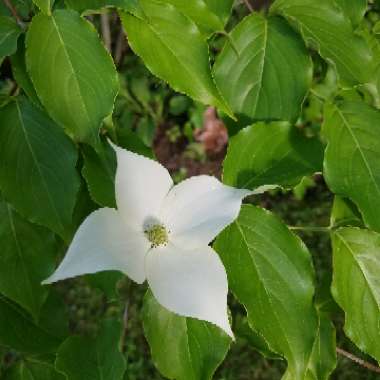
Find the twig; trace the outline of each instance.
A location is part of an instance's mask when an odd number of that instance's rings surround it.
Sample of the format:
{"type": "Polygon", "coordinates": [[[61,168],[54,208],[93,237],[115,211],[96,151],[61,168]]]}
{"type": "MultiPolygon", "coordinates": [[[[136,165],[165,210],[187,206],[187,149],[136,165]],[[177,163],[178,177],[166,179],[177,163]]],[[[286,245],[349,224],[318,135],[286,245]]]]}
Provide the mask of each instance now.
{"type": "Polygon", "coordinates": [[[114,60],[117,67],[118,67],[123,63],[123,59],[126,52],[128,48],[128,46],[124,32],[122,27],[120,27],[120,31],[117,39],[115,48],[114,53],[114,60]]]}
{"type": "Polygon", "coordinates": [[[25,25],[21,18],[18,14],[16,9],[13,4],[12,4],[10,0],[3,0],[4,3],[7,8],[9,9],[16,21],[20,27],[24,28],[25,25]]]}
{"type": "Polygon", "coordinates": [[[315,232],[331,233],[332,229],[331,227],[319,227],[301,226],[288,226],[289,229],[295,231],[315,232]]]}
{"type": "Polygon", "coordinates": [[[123,353],[125,353],[126,346],[125,344],[127,333],[128,322],[129,314],[129,300],[127,300],[125,304],[125,307],[123,315],[123,325],[122,334],[120,338],[119,347],[120,351],[123,353]]]}
{"type": "Polygon", "coordinates": [[[380,367],[379,367],[361,359],[350,353],[338,347],[337,346],[336,351],[337,353],[347,358],[361,366],[371,371],[378,373],[380,373],[380,367]]]}
{"type": "Polygon", "coordinates": [[[252,12],[254,11],[254,9],[250,3],[249,0],[243,0],[249,11],[252,12]]]}
{"type": "Polygon", "coordinates": [[[111,53],[111,46],[112,40],[110,26],[110,22],[108,13],[102,13],[101,16],[101,26],[102,34],[105,46],[110,53],[111,53]]]}

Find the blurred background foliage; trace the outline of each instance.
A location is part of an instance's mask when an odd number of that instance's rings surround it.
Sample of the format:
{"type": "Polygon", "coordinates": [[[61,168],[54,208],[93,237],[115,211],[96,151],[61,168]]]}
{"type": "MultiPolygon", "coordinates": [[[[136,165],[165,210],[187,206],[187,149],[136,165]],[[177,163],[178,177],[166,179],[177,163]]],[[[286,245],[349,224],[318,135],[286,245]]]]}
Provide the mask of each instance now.
{"type": "MultiPolygon", "coordinates": [[[[178,182],[189,176],[201,174],[212,174],[220,177],[228,139],[241,127],[183,95],[175,93],[163,82],[152,75],[137,56],[132,53],[128,45],[115,12],[105,9],[102,14],[88,16],[96,26],[106,46],[112,53],[119,71],[121,88],[116,101],[113,117],[106,121],[103,132],[118,133],[118,137],[139,148],[142,153],[155,157],[170,170],[174,180],[178,182]]],[[[118,273],[107,272],[99,275],[70,280],[57,284],[55,289],[64,299],[71,332],[80,335],[95,335],[103,318],[123,315],[126,328],[121,344],[127,363],[126,380],[162,380],[150,357],[148,345],[144,337],[140,312],[145,289],[134,285],[118,273]]],[[[253,198],[252,202],[272,210],[291,226],[329,225],[333,196],[328,190],[320,174],[311,178],[305,178],[294,190],[285,192],[280,190],[253,198]]],[[[233,326],[237,339],[215,376],[216,380],[265,380],[280,379],[287,364],[275,358],[266,358],[258,352],[256,338],[247,327],[244,309],[231,298],[229,304],[234,317],[233,326]]],[[[337,345],[369,361],[343,334],[342,327],[344,316],[327,291],[331,281],[331,251],[329,237],[323,233],[304,233],[300,235],[312,253],[316,269],[317,297],[320,307],[332,314],[337,328],[337,345]]],[[[302,116],[296,124],[308,134],[315,134],[320,130],[322,119],[322,101],[336,93],[334,72],[314,53],[313,58],[315,75],[313,87],[305,102],[302,116]]],[[[338,366],[331,379],[339,380],[374,380],[380,377],[345,358],[339,357],[338,366]]],[[[18,93],[19,89],[13,78],[10,63],[7,58],[1,65],[0,84],[0,104],[18,93]]],[[[0,378],[8,378],[10,366],[21,359],[18,354],[0,346],[0,378]]],[[[374,28],[380,17],[380,1],[373,1],[366,15],[366,28],[374,28]]],[[[244,2],[237,1],[227,28],[228,31],[249,12],[244,2]]],[[[19,14],[26,23],[35,10],[30,0],[15,0],[19,14]]],[[[227,38],[223,35],[216,35],[211,42],[211,53],[218,53],[227,38]]],[[[251,5],[258,11],[265,12],[270,2],[265,0],[252,0],[251,5]]],[[[86,191],[82,191],[80,208],[90,209],[94,207],[86,191]]],[[[0,11],[7,12],[5,5],[0,0],[0,11]]],[[[64,0],[57,0],[58,8],[64,0]]],[[[359,96],[351,90],[353,97],[359,96]]]]}

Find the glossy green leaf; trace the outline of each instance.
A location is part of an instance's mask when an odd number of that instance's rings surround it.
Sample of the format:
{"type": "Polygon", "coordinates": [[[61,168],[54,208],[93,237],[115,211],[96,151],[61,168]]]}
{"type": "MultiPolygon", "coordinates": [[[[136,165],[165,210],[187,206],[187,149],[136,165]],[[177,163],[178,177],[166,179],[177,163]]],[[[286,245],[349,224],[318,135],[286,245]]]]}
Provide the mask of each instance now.
{"type": "Polygon", "coordinates": [[[231,0],[195,0],[191,1],[183,0],[162,0],[162,1],[173,5],[184,14],[195,22],[202,33],[208,35],[214,32],[220,32],[224,30],[224,26],[232,9],[233,1],[231,0]]]}
{"type": "Polygon", "coordinates": [[[185,93],[196,100],[209,105],[214,105],[231,116],[231,111],[221,96],[212,78],[209,59],[208,47],[206,42],[193,21],[188,18],[171,5],[155,0],[141,0],[139,3],[144,13],[144,18],[139,18],[127,13],[121,13],[121,18],[131,47],[143,60],[145,64],[151,72],[167,82],[177,91],[185,93]]]}
{"type": "Polygon", "coordinates": [[[39,361],[25,360],[9,370],[6,374],[4,380],[66,380],[65,376],[59,373],[55,370],[53,365],[39,361]]]}
{"type": "Polygon", "coordinates": [[[225,184],[241,188],[254,189],[262,185],[280,185],[284,187],[292,187],[299,183],[304,176],[313,174],[318,171],[322,171],[323,155],[324,151],[321,142],[315,138],[308,138],[299,130],[286,122],[273,122],[269,124],[258,123],[243,129],[231,139],[226,157],[223,166],[223,180],[225,184]]]}
{"type": "Polygon", "coordinates": [[[40,103],[32,82],[26,68],[25,55],[25,40],[23,36],[19,38],[17,52],[10,57],[11,61],[12,68],[12,72],[13,76],[17,83],[22,89],[31,101],[36,105],[40,106],[40,103]]]}
{"type": "Polygon", "coordinates": [[[13,210],[9,204],[0,201],[0,239],[2,247],[0,253],[0,293],[18,303],[31,313],[35,319],[37,319],[42,305],[46,299],[48,292],[46,287],[41,286],[41,281],[48,277],[55,267],[55,258],[57,247],[54,234],[42,227],[30,223],[22,218],[13,210]]]}
{"type": "Polygon", "coordinates": [[[318,330],[317,315],[313,305],[314,287],[314,276],[310,254],[307,249],[299,239],[289,231],[285,225],[272,214],[265,210],[248,205],[242,207],[239,218],[218,236],[214,247],[221,257],[227,271],[229,286],[237,298],[246,308],[250,325],[266,340],[271,351],[275,352],[286,358],[289,365],[285,379],[303,380],[308,370],[318,330]]]}
{"type": "Polygon", "coordinates": [[[336,231],[333,235],[333,277],[332,292],[335,299],[344,311],[346,316],[345,327],[345,333],[361,350],[371,355],[380,362],[380,289],[379,273],[380,269],[380,235],[374,232],[357,228],[343,228],[336,231]]]}
{"type": "Polygon", "coordinates": [[[223,50],[217,59],[214,69],[215,80],[222,94],[228,102],[235,114],[247,124],[255,119],[295,121],[298,117],[307,92],[311,84],[312,68],[311,61],[302,39],[292,30],[284,20],[278,17],[271,17],[267,19],[258,13],[253,13],[238,24],[236,28],[231,32],[223,50]]]}
{"type": "Polygon", "coordinates": [[[335,0],[335,1],[342,9],[349,18],[350,18],[353,25],[356,26],[361,22],[368,7],[368,1],[366,0],[335,0]]]}
{"type": "Polygon", "coordinates": [[[40,100],[54,120],[72,133],[76,140],[94,143],[98,138],[98,133],[102,120],[112,112],[114,100],[118,90],[118,80],[116,71],[111,58],[102,44],[95,30],[90,23],[80,17],[78,13],[70,10],[57,10],[50,16],[40,14],[34,17],[28,31],[26,43],[27,49],[26,60],[28,69],[40,100]]]}
{"type": "Polygon", "coordinates": [[[365,223],[373,229],[380,231],[380,220],[379,216],[380,210],[380,142],[379,138],[380,130],[380,112],[361,102],[340,102],[340,103],[327,105],[324,118],[323,132],[328,142],[325,155],[324,170],[324,176],[331,190],[335,193],[353,200],[362,212],[365,223]]]}
{"type": "Polygon", "coordinates": [[[361,37],[355,34],[350,20],[336,4],[330,0],[320,0],[317,2],[314,0],[276,0],[271,8],[271,12],[284,16],[302,35],[307,44],[318,51],[322,57],[335,66],[341,82],[346,85],[353,85],[373,82],[374,78],[373,76],[375,63],[370,49],[365,40],[361,37]]]}
{"type": "Polygon", "coordinates": [[[13,18],[5,16],[0,16],[0,63],[4,57],[11,55],[16,52],[17,48],[17,41],[22,31],[13,18]]]}
{"type": "Polygon", "coordinates": [[[50,15],[51,13],[51,9],[54,3],[54,0],[33,0],[33,1],[40,9],[43,13],[50,15]]]}
{"type": "Polygon", "coordinates": [[[121,331],[121,327],[120,322],[109,320],[103,322],[102,328],[96,338],[76,337],[78,336],[69,337],[60,347],[57,354],[56,364],[56,368],[67,376],[67,380],[122,380],[126,366],[124,358],[118,348],[121,331]]]}
{"type": "Polygon", "coordinates": [[[76,200],[76,195],[79,188],[79,180],[76,170],[77,153],[74,146],[61,129],[39,109],[23,98],[19,98],[0,110],[0,186],[4,196],[15,208],[20,213],[32,221],[50,228],[65,238],[67,232],[67,228],[71,223],[73,210],[76,200]]]}
{"type": "Polygon", "coordinates": [[[144,332],[150,346],[152,356],[156,366],[163,375],[169,379],[184,380],[211,380],[216,369],[224,359],[229,348],[231,340],[227,335],[214,325],[203,321],[179,316],[165,309],[158,303],[150,292],[145,295],[143,313],[144,332]]]}
{"type": "Polygon", "coordinates": [[[34,354],[43,354],[53,352],[57,349],[61,341],[51,330],[42,324],[36,324],[28,314],[0,295],[0,344],[6,346],[10,347],[18,351],[34,354]]]}
{"type": "Polygon", "coordinates": [[[115,153],[114,151],[108,142],[103,142],[98,145],[97,152],[89,146],[83,146],[82,150],[84,158],[84,165],[82,171],[83,176],[86,180],[90,194],[93,200],[100,205],[103,206],[115,208],[116,207],[115,194],[115,184],[116,160],[115,153]]]}

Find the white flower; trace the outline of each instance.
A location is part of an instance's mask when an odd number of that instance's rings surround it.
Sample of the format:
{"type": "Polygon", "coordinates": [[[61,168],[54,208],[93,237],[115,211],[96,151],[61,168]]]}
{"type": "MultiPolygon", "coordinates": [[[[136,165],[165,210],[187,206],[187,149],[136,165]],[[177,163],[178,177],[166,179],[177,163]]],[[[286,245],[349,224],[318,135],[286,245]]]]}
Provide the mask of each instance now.
{"type": "Polygon", "coordinates": [[[146,278],[154,296],[160,304],[169,310],[182,316],[191,317],[211,322],[223,329],[227,334],[233,337],[227,314],[227,301],[228,285],[225,269],[218,255],[208,244],[228,225],[237,218],[241,205],[242,199],[253,192],[225,186],[215,178],[210,176],[197,176],[186,180],[175,186],[167,170],[157,162],[120,148],[114,146],[117,156],[117,168],[115,184],[116,198],[118,209],[102,208],[90,214],[78,229],[64,259],[52,276],[42,283],[46,284],[84,274],[107,270],[118,270],[124,273],[137,283],[143,283],[146,278]]]}

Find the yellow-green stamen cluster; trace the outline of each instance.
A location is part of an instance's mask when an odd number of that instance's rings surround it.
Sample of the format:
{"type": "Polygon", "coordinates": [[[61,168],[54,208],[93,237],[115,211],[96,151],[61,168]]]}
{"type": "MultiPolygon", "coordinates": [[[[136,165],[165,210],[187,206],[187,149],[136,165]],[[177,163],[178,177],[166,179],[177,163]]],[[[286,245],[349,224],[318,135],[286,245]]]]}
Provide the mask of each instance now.
{"type": "Polygon", "coordinates": [[[168,234],[166,228],[162,225],[157,224],[150,227],[144,231],[148,239],[151,243],[151,247],[153,248],[157,247],[161,245],[166,245],[168,242],[168,234]]]}

